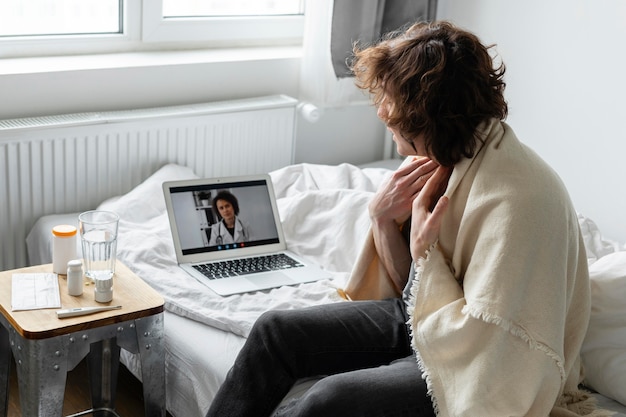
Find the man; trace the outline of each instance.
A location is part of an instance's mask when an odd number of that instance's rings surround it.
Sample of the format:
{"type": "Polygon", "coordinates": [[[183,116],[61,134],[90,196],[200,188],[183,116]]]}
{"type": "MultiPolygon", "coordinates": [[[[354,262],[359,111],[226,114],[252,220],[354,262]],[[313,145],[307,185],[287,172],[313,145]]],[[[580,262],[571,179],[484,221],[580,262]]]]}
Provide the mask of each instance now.
{"type": "Polygon", "coordinates": [[[361,300],[292,311],[269,311],[257,321],[207,416],[269,416],[298,377],[326,375],[300,398],[275,411],[275,416],[444,416],[499,417],[507,416],[594,415],[593,404],[587,394],[578,390],[582,372],[579,353],[590,315],[590,297],[586,256],[575,212],[563,184],[550,167],[517,139],[511,128],[502,121],[507,114],[503,65],[495,69],[488,50],[475,35],[446,22],[418,23],[403,32],[391,35],[375,46],[356,50],[352,67],[359,86],[372,94],[379,115],[393,134],[399,153],[409,157],[378,192],[368,207],[373,226],[343,294],[348,300],[361,300]]]}

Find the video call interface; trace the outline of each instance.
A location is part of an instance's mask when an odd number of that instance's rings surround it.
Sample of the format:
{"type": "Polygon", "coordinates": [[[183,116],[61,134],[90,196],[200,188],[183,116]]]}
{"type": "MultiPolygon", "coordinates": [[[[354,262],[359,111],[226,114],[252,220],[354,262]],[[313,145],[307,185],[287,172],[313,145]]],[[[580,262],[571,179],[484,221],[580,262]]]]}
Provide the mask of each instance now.
{"type": "Polygon", "coordinates": [[[278,233],[274,220],[268,187],[264,180],[239,183],[226,183],[178,187],[171,189],[171,198],[179,241],[183,255],[195,254],[216,251],[238,249],[255,246],[279,243],[278,233]]]}

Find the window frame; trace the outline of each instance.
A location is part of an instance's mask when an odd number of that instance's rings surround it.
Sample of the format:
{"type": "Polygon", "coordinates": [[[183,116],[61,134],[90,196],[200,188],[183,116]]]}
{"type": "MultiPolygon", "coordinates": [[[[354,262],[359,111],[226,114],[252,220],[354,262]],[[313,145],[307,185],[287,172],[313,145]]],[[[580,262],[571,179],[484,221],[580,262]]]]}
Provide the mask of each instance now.
{"type": "Polygon", "coordinates": [[[122,33],[98,34],[64,35],[30,36],[6,38],[0,40],[0,58],[6,58],[37,57],[70,55],[93,54],[133,51],[141,47],[141,14],[142,6],[141,1],[123,0],[122,5],[123,15],[122,33]]]}
{"type": "Polygon", "coordinates": [[[304,26],[304,15],[264,16],[234,16],[190,18],[163,18],[163,0],[144,0],[142,24],[142,41],[147,42],[191,42],[206,41],[219,43],[224,42],[246,42],[272,44],[282,41],[301,40],[304,26]],[[151,7],[145,7],[148,2],[151,7]]]}
{"type": "Polygon", "coordinates": [[[301,45],[304,28],[304,15],[285,16],[251,17],[247,16],[235,17],[197,18],[162,18],[162,0],[122,0],[122,9],[124,14],[122,34],[57,35],[0,39],[0,58],[11,58],[92,54],[181,49],[222,47],[301,45]]]}

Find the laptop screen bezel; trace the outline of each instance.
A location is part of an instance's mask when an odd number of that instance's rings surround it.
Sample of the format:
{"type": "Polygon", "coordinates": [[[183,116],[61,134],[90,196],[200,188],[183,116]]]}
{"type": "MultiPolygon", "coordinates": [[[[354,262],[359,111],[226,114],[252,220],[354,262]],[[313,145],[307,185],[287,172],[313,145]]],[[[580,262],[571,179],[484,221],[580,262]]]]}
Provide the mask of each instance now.
{"type": "Polygon", "coordinates": [[[185,180],[167,181],[162,185],[171,233],[178,264],[191,264],[258,255],[286,250],[286,245],[271,178],[268,174],[259,174],[257,175],[236,176],[215,178],[205,178],[185,180]],[[213,186],[221,184],[249,182],[263,180],[267,187],[271,209],[278,236],[278,243],[271,243],[259,246],[246,246],[239,248],[224,250],[211,251],[189,254],[184,254],[181,245],[178,229],[176,223],[172,199],[172,190],[180,187],[213,186]]]}

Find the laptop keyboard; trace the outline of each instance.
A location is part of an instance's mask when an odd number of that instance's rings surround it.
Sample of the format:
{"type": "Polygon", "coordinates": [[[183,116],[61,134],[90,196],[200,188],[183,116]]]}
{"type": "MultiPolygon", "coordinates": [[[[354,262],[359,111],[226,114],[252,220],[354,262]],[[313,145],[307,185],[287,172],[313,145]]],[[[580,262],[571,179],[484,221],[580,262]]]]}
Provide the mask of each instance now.
{"type": "Polygon", "coordinates": [[[279,254],[266,255],[255,257],[238,259],[204,264],[193,265],[193,267],[204,275],[211,279],[216,279],[244,275],[260,272],[272,271],[300,267],[304,265],[285,254],[281,253],[279,254]]]}

